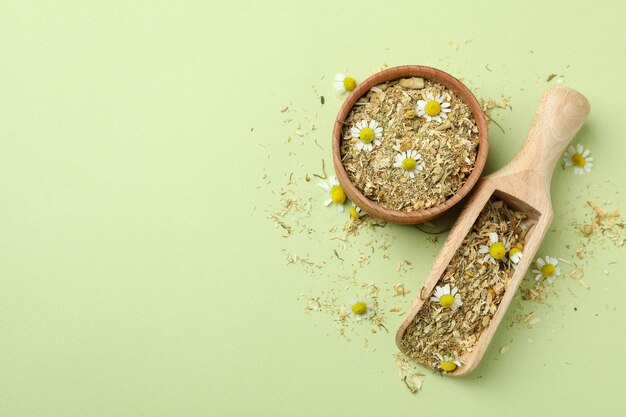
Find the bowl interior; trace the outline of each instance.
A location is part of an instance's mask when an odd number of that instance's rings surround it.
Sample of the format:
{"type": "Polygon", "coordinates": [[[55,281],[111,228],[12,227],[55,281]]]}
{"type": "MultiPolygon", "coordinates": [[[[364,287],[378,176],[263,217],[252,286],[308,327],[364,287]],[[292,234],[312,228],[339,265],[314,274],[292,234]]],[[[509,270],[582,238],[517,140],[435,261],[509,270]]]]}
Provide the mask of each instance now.
{"type": "Polygon", "coordinates": [[[333,129],[333,140],[332,147],[334,168],[338,179],[349,198],[369,215],[388,222],[403,224],[414,224],[428,221],[438,217],[461,200],[471,190],[480,176],[484,167],[488,150],[488,135],[486,119],[479,102],[467,87],[457,79],[445,72],[431,67],[411,65],[391,68],[377,73],[363,81],[348,96],[339,111],[333,129]],[[346,118],[358,99],[365,95],[372,87],[390,81],[409,77],[419,77],[439,83],[452,91],[469,106],[476,122],[479,136],[476,160],[470,174],[460,189],[451,197],[439,205],[423,210],[406,212],[387,208],[365,197],[350,180],[341,160],[340,147],[343,127],[346,118]]]}

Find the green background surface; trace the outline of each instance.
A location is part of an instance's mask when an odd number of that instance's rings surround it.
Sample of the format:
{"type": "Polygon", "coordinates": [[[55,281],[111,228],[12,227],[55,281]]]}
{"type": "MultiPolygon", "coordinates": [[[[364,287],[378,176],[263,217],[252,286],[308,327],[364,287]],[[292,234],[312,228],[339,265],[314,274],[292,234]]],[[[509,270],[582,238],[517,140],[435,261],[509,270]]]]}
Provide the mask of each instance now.
{"type": "Polygon", "coordinates": [[[411,297],[391,298],[392,285],[400,282],[417,292],[441,244],[413,227],[391,226],[365,230],[344,249],[328,230],[347,221],[335,209],[323,207],[324,193],[304,175],[320,171],[320,159],[330,160],[330,130],[342,99],[332,89],[333,74],[346,71],[360,80],[387,65],[420,64],[438,67],[464,79],[478,97],[509,97],[513,110],[493,113],[505,132],[493,125],[486,174],[507,163],[522,143],[539,97],[550,73],[563,75],[563,82],[587,95],[593,111],[575,141],[590,147],[597,163],[591,174],[580,177],[558,167],[552,180],[555,221],[538,254],[571,258],[578,239],[569,222],[585,220],[587,198],[612,209],[623,207],[624,120],[625,5],[623,1],[432,2],[52,1],[0,1],[0,413],[2,417],[50,416],[176,416],[591,415],[618,416],[626,414],[624,308],[623,251],[609,244],[584,262],[586,289],[570,278],[559,279],[547,304],[521,304],[542,320],[531,328],[513,323],[511,310],[479,368],[464,379],[441,378],[426,371],[423,389],[413,396],[397,377],[393,335],[402,317],[387,314],[389,333],[371,333],[371,324],[350,325],[348,338],[339,335],[331,313],[305,313],[308,298],[336,292],[339,303],[359,294],[358,287],[345,288],[337,276],[356,270],[357,282],[373,282],[380,287],[382,308],[408,307],[411,297]],[[285,237],[268,216],[280,207],[280,191],[294,172],[294,195],[312,203],[311,215],[300,222],[313,231],[285,237]],[[372,238],[389,240],[388,260],[378,254],[363,269],[354,266],[372,238]],[[319,271],[285,262],[294,253],[327,265],[319,271]],[[412,261],[412,270],[396,273],[395,264],[403,258],[412,261]],[[339,247],[343,264],[332,252],[339,247]],[[305,137],[294,134],[300,124],[305,137]]]}

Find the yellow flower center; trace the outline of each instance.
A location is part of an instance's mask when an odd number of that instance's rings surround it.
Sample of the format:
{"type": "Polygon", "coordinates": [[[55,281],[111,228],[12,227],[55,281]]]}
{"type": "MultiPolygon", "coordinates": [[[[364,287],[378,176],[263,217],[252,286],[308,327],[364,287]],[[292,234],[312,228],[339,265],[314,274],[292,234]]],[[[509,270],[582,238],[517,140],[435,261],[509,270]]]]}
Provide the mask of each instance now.
{"type": "Polygon", "coordinates": [[[329,193],[330,195],[331,200],[335,203],[339,204],[343,204],[345,202],[346,198],[346,197],[345,193],[343,189],[340,185],[336,185],[331,188],[329,193]]]}
{"type": "Polygon", "coordinates": [[[417,163],[415,159],[410,157],[407,158],[402,161],[402,168],[406,171],[413,171],[416,167],[417,163]]]}
{"type": "Polygon", "coordinates": [[[353,91],[356,86],[356,81],[354,78],[350,77],[345,77],[343,81],[344,87],[347,91],[353,91]]]}
{"type": "Polygon", "coordinates": [[[455,297],[450,294],[447,294],[440,297],[439,302],[441,306],[446,307],[451,307],[454,303],[455,299],[453,298],[455,297]]]}
{"type": "Polygon", "coordinates": [[[365,128],[362,128],[359,134],[359,137],[362,142],[367,144],[371,143],[374,139],[375,138],[375,134],[374,130],[368,127],[363,127],[365,128]]]}
{"type": "Polygon", "coordinates": [[[571,157],[572,164],[577,167],[584,167],[586,160],[580,153],[574,153],[571,157]]]}
{"type": "Polygon", "coordinates": [[[440,114],[441,110],[441,106],[439,102],[435,100],[431,100],[425,105],[425,109],[424,109],[427,115],[432,116],[436,116],[440,114]]]}
{"type": "Polygon", "coordinates": [[[496,242],[491,245],[489,249],[489,253],[494,259],[499,260],[505,257],[506,251],[505,245],[501,242],[496,242]]]}
{"type": "Polygon", "coordinates": [[[456,363],[452,361],[441,361],[440,364],[441,369],[447,372],[449,372],[455,370],[457,367],[456,363]]]}
{"type": "Polygon", "coordinates": [[[361,216],[357,210],[355,206],[351,206],[349,212],[351,217],[357,220],[360,219],[361,216]]]}
{"type": "Polygon", "coordinates": [[[509,256],[511,257],[518,253],[522,252],[521,251],[519,248],[516,247],[512,248],[509,252],[509,256]]]}
{"type": "Polygon", "coordinates": [[[365,314],[367,310],[367,306],[365,302],[360,301],[352,305],[351,309],[354,314],[361,315],[365,314]]]}
{"type": "Polygon", "coordinates": [[[555,271],[555,267],[553,264],[547,263],[541,268],[541,274],[545,277],[549,277],[553,275],[555,271]]]}

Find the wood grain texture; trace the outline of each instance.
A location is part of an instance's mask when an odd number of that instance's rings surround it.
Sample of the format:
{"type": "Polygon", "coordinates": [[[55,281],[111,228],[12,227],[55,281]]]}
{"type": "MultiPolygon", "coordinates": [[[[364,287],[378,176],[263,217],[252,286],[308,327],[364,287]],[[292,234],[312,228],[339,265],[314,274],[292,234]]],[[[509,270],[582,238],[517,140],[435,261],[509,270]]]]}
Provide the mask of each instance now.
{"type": "Polygon", "coordinates": [[[550,197],[550,182],[554,167],[571,140],[584,122],[590,109],[587,99],[575,90],[561,86],[554,86],[547,89],[541,98],[527,138],[519,151],[511,162],[499,170],[479,180],[474,192],[450,232],[420,292],[414,301],[396,335],[396,342],[399,348],[405,332],[443,274],[447,266],[488,200],[493,195],[505,201],[515,209],[529,211],[536,222],[528,233],[523,257],[515,271],[498,308],[489,325],[480,336],[473,351],[461,357],[464,365],[445,375],[460,376],[468,374],[478,366],[528,268],[530,266],[553,217],[553,212],[550,197]]]}
{"type": "Polygon", "coordinates": [[[445,72],[431,67],[410,65],[391,68],[377,73],[363,81],[349,95],[340,109],[334,124],[332,142],[333,163],[337,177],[349,199],[371,216],[389,222],[403,224],[415,224],[425,222],[441,216],[444,212],[456,204],[474,187],[482,172],[486,161],[488,150],[488,134],[487,123],[479,102],[467,87],[456,78],[445,72]],[[475,119],[479,134],[478,149],[475,163],[472,171],[463,185],[456,194],[441,204],[427,209],[410,212],[399,211],[386,208],[370,200],[351,182],[343,165],[340,152],[341,136],[345,120],[356,101],[364,95],[373,87],[385,82],[408,77],[419,77],[437,82],[450,89],[469,106],[475,119]]]}

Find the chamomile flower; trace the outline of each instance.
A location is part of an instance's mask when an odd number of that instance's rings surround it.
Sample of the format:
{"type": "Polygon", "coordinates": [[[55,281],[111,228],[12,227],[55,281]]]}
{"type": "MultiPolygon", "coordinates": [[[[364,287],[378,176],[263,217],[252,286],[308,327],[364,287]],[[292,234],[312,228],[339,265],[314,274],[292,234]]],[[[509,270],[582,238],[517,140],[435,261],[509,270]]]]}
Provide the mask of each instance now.
{"type": "Polygon", "coordinates": [[[355,127],[350,128],[351,136],[358,139],[355,144],[355,147],[359,150],[363,150],[372,151],[374,146],[378,146],[381,144],[383,128],[379,126],[377,121],[373,120],[369,121],[369,124],[365,119],[360,122],[357,122],[355,127]]]}
{"type": "Polygon", "coordinates": [[[357,321],[361,321],[363,319],[367,319],[371,318],[374,314],[374,310],[373,305],[371,299],[353,299],[348,308],[344,308],[344,314],[349,317],[355,317],[357,321]]]}
{"type": "Polygon", "coordinates": [[[458,288],[455,287],[451,289],[450,285],[446,284],[444,287],[437,286],[434,292],[430,299],[430,301],[439,303],[442,307],[450,308],[454,311],[463,305],[461,298],[459,293],[458,295],[458,288]]]}
{"type": "Polygon", "coordinates": [[[480,245],[478,253],[485,254],[484,260],[495,264],[499,261],[505,259],[505,256],[508,249],[508,245],[506,241],[499,241],[498,233],[493,232],[489,233],[490,246],[484,245],[480,245]]]}
{"type": "Polygon", "coordinates": [[[366,215],[365,214],[362,209],[357,206],[353,203],[350,206],[349,211],[350,217],[356,220],[359,220],[362,216],[366,215]]]}
{"type": "Polygon", "coordinates": [[[546,255],[545,259],[538,258],[536,262],[537,269],[533,269],[532,272],[536,274],[535,279],[538,281],[542,279],[547,279],[550,283],[554,282],[555,278],[561,275],[560,269],[558,266],[558,260],[555,258],[546,255]]]}
{"type": "Polygon", "coordinates": [[[523,256],[523,253],[521,249],[517,247],[514,247],[510,249],[509,254],[509,259],[511,260],[512,264],[517,265],[521,260],[523,256]]]}
{"type": "Polygon", "coordinates": [[[402,168],[404,177],[415,178],[415,175],[420,171],[424,169],[424,164],[420,154],[414,150],[409,150],[409,151],[398,153],[395,159],[394,167],[402,168]]]}
{"type": "Polygon", "coordinates": [[[437,360],[437,364],[436,365],[437,369],[447,372],[453,371],[457,368],[462,365],[462,362],[455,356],[448,354],[441,355],[438,352],[435,356],[437,360]]]}
{"type": "Polygon", "coordinates": [[[328,192],[329,197],[324,203],[325,207],[331,204],[336,204],[340,212],[344,212],[344,204],[346,200],[346,196],[342,186],[339,183],[336,177],[333,176],[329,178],[328,183],[323,181],[318,184],[321,188],[328,192]]]}
{"type": "Polygon", "coordinates": [[[348,77],[342,74],[336,74],[335,79],[333,85],[335,89],[338,93],[343,93],[347,91],[351,91],[354,90],[357,84],[355,79],[351,77],[348,77]]]}
{"type": "Polygon", "coordinates": [[[584,148],[581,144],[577,144],[574,149],[574,146],[570,146],[564,155],[564,162],[566,166],[574,166],[574,174],[578,174],[581,175],[585,172],[590,172],[593,165],[593,158],[589,156],[590,150],[584,148]]]}
{"type": "Polygon", "coordinates": [[[433,120],[440,122],[445,119],[447,119],[447,113],[451,111],[449,102],[444,102],[445,98],[442,94],[436,97],[432,93],[428,93],[427,100],[418,100],[417,105],[417,115],[425,118],[429,122],[433,120]]]}

